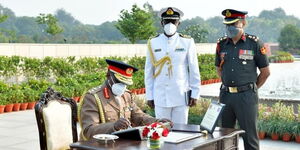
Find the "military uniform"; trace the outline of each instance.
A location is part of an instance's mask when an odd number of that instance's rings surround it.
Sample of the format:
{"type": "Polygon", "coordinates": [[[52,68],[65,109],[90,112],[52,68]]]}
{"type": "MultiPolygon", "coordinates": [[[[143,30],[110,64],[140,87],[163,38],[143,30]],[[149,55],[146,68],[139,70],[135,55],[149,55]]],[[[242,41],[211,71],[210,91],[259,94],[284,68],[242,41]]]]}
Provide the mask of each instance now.
{"type": "MultiPolygon", "coordinates": [[[[80,136],[80,140],[85,140],[90,139],[93,135],[98,134],[109,134],[117,130],[114,127],[115,122],[121,118],[125,118],[130,121],[132,126],[140,126],[145,125],[149,123],[156,122],[154,121],[158,120],[146,114],[135,104],[133,95],[127,90],[122,96],[115,96],[112,92],[108,86],[108,81],[102,85],[98,87],[92,89],[87,92],[84,97],[82,101],[80,102],[78,111],[79,121],[82,130],[80,136]]],[[[114,67],[117,65],[110,65],[108,69],[113,70],[121,76],[123,69],[118,68],[114,67]]],[[[130,80],[126,80],[126,82],[131,83],[130,80]]],[[[124,83],[125,82],[124,78],[121,79],[124,83]]]]}
{"type": "MultiPolygon", "coordinates": [[[[157,118],[167,118],[171,120],[175,123],[187,123],[188,113],[188,107],[185,100],[185,94],[188,90],[192,90],[191,97],[197,99],[200,97],[200,76],[198,62],[194,40],[191,37],[185,36],[176,32],[173,36],[169,37],[164,34],[161,34],[153,38],[148,41],[148,48],[146,56],[145,71],[146,100],[154,100],[155,108],[155,113],[157,118]]],[[[161,14],[165,17],[169,19],[178,17],[180,13],[175,13],[177,9],[173,8],[168,8],[161,10],[161,14]],[[168,15],[164,16],[165,12],[172,14],[173,9],[174,9],[174,15],[168,15]]]]}
{"type": "MultiPolygon", "coordinates": [[[[254,149],[259,149],[259,144],[256,127],[258,112],[258,96],[256,84],[257,79],[258,75],[257,72],[257,68],[263,68],[269,66],[268,61],[265,50],[262,43],[260,42],[258,37],[251,35],[247,34],[243,34],[238,42],[234,44],[231,38],[225,37],[219,39],[217,43],[215,65],[221,68],[221,72],[222,84],[220,90],[220,102],[226,104],[224,111],[222,114],[222,126],[229,128],[234,128],[237,119],[241,128],[247,132],[243,136],[245,150],[254,149]]],[[[235,13],[231,11],[230,13],[235,13]]]]}

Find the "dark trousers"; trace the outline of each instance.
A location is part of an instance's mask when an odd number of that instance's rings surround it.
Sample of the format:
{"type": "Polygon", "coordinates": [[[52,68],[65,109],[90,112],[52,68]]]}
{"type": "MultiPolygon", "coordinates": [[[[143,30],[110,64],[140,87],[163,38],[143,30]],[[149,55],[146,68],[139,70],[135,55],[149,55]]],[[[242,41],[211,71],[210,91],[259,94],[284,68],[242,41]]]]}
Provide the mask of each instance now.
{"type": "Polygon", "coordinates": [[[257,127],[258,105],[258,97],[257,92],[253,91],[255,90],[250,89],[250,90],[238,93],[231,93],[224,91],[221,90],[220,95],[220,102],[226,104],[226,105],[222,114],[222,127],[229,128],[234,128],[236,121],[237,120],[242,130],[245,130],[245,134],[242,134],[244,145],[245,150],[259,150],[259,142],[257,132],[257,127]]]}

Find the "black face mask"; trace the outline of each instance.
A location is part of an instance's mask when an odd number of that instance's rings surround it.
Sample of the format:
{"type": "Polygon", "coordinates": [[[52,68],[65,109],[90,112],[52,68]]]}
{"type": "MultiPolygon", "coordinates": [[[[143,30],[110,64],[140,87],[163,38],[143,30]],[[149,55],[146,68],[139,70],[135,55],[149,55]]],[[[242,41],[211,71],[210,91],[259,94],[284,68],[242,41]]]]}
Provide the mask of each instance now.
{"type": "Polygon", "coordinates": [[[232,38],[238,35],[239,31],[239,28],[233,25],[226,25],[226,35],[230,38],[232,38]]]}

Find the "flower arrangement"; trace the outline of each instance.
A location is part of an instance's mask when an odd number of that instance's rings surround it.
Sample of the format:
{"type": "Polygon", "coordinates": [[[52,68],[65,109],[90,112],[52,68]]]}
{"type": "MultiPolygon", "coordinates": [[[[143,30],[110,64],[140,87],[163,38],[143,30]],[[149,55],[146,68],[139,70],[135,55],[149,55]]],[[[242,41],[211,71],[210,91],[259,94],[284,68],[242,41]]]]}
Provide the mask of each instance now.
{"type": "Polygon", "coordinates": [[[161,136],[162,136],[166,137],[169,133],[168,127],[167,129],[162,123],[158,122],[155,122],[145,127],[144,128],[142,133],[143,137],[145,137],[149,138],[153,140],[159,140],[161,136]]]}

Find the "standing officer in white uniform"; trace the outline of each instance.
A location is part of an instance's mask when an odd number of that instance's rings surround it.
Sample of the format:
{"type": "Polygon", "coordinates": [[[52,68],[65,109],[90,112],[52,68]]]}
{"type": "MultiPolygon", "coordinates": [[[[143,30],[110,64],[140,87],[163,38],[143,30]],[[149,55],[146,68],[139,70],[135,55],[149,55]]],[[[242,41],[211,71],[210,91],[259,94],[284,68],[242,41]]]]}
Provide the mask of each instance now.
{"type": "Polygon", "coordinates": [[[180,23],[179,20],[183,15],[182,11],[173,7],[163,8],[159,13],[160,18],[161,16],[161,23],[164,29],[164,33],[157,36],[149,40],[145,66],[145,80],[147,104],[152,108],[155,108],[155,112],[156,118],[166,118],[171,120],[175,123],[187,124],[188,116],[189,106],[193,106],[196,104],[196,100],[200,97],[200,76],[197,57],[194,40],[190,37],[184,36],[176,32],[177,28],[180,23]],[[188,91],[191,90],[190,96],[186,96],[188,91]]]}

